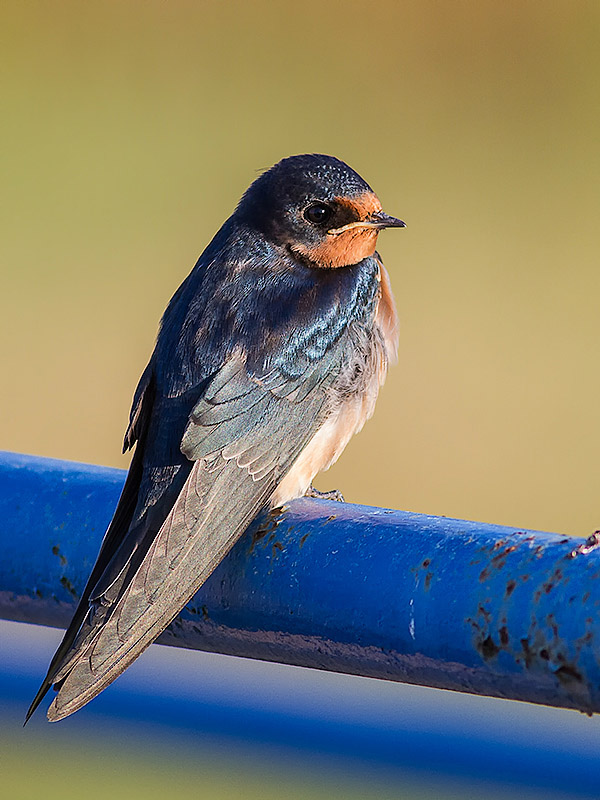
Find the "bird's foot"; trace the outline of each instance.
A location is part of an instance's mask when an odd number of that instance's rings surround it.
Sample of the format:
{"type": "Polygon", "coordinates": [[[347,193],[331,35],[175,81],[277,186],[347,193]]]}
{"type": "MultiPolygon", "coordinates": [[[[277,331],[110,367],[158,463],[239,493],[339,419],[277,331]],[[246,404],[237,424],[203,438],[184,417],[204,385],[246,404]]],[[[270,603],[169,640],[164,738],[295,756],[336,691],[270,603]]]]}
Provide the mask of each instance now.
{"type": "Polygon", "coordinates": [[[311,485],[305,494],[306,497],[310,497],[320,499],[337,501],[338,502],[345,502],[344,498],[342,494],[339,490],[333,490],[325,492],[321,492],[317,490],[311,485]]]}

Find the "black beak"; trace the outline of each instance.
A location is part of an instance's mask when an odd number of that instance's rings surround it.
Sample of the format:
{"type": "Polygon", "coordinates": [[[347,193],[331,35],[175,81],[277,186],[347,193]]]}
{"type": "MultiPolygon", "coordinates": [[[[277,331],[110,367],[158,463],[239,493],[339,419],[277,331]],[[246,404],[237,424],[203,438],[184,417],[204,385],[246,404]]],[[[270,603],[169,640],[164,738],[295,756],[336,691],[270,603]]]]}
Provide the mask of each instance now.
{"type": "Polygon", "coordinates": [[[373,224],[374,227],[381,228],[395,227],[400,228],[406,227],[406,224],[401,220],[388,215],[382,211],[373,213],[370,217],[368,221],[373,224]]]}

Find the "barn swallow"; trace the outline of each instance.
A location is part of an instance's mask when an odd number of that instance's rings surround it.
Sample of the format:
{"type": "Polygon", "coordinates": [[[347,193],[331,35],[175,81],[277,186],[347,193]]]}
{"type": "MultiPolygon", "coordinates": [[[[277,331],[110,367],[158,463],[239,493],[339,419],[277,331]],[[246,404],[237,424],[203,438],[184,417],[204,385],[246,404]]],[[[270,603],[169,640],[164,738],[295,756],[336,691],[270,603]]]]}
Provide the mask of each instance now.
{"type": "Polygon", "coordinates": [[[405,223],[384,213],[375,192],[352,168],[334,157],[312,154],[286,158],[261,175],[246,191],[232,216],[224,223],[169,303],[161,322],[156,346],[135,393],[123,451],[136,447],[120,500],[71,623],[27,715],[28,719],[52,685],[58,691],[48,710],[49,721],[57,721],[76,711],[102,691],[162,633],[195,593],[262,509],[278,507],[311,491],[314,476],[335,462],[350,439],[373,413],[376,396],[397,351],[397,317],[388,275],[375,248],[380,230],[405,223]]]}

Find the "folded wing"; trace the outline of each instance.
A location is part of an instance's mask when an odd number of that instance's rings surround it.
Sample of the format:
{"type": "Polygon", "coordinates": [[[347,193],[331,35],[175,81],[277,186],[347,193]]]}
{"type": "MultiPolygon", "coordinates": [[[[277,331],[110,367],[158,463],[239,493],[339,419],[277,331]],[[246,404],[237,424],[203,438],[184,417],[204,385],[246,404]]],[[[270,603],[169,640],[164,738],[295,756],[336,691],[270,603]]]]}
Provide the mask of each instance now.
{"type": "Polygon", "coordinates": [[[92,599],[90,614],[69,651],[63,654],[49,674],[60,689],[47,714],[52,722],[73,713],[103,690],[164,630],[204,582],[274,492],[277,485],[327,417],[331,386],[339,373],[348,343],[343,336],[319,361],[307,360],[302,374],[288,375],[277,369],[259,377],[248,373],[242,355],[231,357],[213,377],[192,412],[180,447],[192,464],[189,475],[157,534],[145,548],[133,534],[120,544],[120,568],[108,583],[100,581],[103,593],[87,592],[92,599]],[[123,553],[132,555],[124,560],[123,553]]]}

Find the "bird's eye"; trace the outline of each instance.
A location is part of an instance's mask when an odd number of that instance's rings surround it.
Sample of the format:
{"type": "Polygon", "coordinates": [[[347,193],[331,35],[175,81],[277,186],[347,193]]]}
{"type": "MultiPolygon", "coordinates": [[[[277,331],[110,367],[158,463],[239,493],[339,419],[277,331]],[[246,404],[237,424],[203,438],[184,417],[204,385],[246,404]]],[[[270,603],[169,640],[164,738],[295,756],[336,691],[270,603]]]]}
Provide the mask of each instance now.
{"type": "Polygon", "coordinates": [[[317,225],[322,225],[329,221],[333,212],[330,207],[323,203],[312,203],[304,212],[304,217],[310,222],[317,225]]]}

